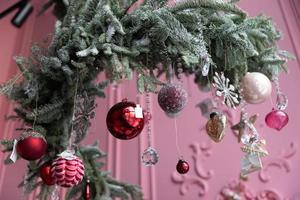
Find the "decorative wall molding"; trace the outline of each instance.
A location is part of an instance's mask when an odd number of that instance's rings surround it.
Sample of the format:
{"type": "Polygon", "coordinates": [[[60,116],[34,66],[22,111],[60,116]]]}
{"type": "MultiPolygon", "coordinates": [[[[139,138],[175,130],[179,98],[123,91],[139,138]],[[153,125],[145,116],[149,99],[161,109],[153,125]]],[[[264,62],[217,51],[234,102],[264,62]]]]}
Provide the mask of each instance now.
{"type": "Polygon", "coordinates": [[[299,30],[300,30],[300,1],[298,0],[290,0],[290,4],[295,16],[298,26],[299,30]]]}
{"type": "Polygon", "coordinates": [[[208,171],[204,169],[203,164],[206,159],[211,156],[212,152],[212,150],[211,152],[212,147],[210,143],[204,143],[200,144],[197,142],[195,142],[188,146],[190,146],[190,147],[193,152],[192,156],[193,162],[193,167],[195,175],[191,175],[191,171],[187,174],[181,175],[177,173],[179,172],[174,171],[171,177],[173,182],[173,183],[181,185],[179,191],[182,196],[186,195],[192,185],[198,186],[198,194],[200,197],[206,195],[209,189],[208,181],[212,178],[214,174],[213,170],[208,170],[208,171]]]}
{"type": "Polygon", "coordinates": [[[256,193],[252,192],[251,188],[246,184],[246,182],[235,180],[233,180],[223,187],[218,195],[216,199],[219,200],[226,200],[230,199],[233,200],[283,200],[288,198],[282,198],[282,197],[279,192],[276,191],[272,189],[265,189],[256,193]]]}
{"type": "MultiPolygon", "coordinates": [[[[293,9],[293,6],[292,1],[295,2],[298,0],[292,0],[288,1],[284,0],[277,0],[279,6],[288,32],[288,34],[290,37],[291,42],[293,47],[293,49],[296,54],[297,59],[299,68],[300,66],[300,51],[297,46],[296,36],[293,34],[296,34],[297,31],[293,31],[294,29],[292,28],[294,24],[291,23],[290,20],[288,20],[290,14],[293,9]],[[289,8],[288,9],[286,4],[288,4],[289,8]]],[[[298,10],[295,12],[299,12],[299,10],[300,8],[294,9],[298,10]]],[[[298,2],[297,4],[299,4],[298,2]]],[[[299,34],[299,31],[298,32],[299,34]]]]}
{"type": "Polygon", "coordinates": [[[282,151],[277,158],[272,158],[264,162],[264,166],[262,170],[259,172],[258,176],[261,182],[262,181],[264,183],[268,182],[271,180],[271,176],[269,173],[270,168],[278,168],[279,170],[283,170],[287,173],[288,173],[292,170],[291,165],[290,159],[296,154],[297,150],[295,145],[294,142],[291,142],[288,148],[283,150],[282,151]]]}

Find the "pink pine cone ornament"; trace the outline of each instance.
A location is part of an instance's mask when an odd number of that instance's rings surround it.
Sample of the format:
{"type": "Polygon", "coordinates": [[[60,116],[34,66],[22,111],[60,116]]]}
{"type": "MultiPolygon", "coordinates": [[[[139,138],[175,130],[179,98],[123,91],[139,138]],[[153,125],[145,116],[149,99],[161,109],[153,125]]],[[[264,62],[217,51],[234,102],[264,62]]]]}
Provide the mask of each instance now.
{"type": "Polygon", "coordinates": [[[63,153],[59,154],[58,158],[56,158],[53,162],[51,168],[51,173],[53,178],[54,176],[57,185],[59,185],[63,187],[72,187],[80,183],[82,180],[84,176],[84,166],[82,160],[68,151],[64,151],[63,153]]]}
{"type": "Polygon", "coordinates": [[[186,106],[188,99],[188,94],[180,84],[175,84],[171,83],[163,86],[160,90],[158,94],[158,102],[160,106],[165,112],[169,117],[174,117],[178,115],[182,109],[186,106]]]}

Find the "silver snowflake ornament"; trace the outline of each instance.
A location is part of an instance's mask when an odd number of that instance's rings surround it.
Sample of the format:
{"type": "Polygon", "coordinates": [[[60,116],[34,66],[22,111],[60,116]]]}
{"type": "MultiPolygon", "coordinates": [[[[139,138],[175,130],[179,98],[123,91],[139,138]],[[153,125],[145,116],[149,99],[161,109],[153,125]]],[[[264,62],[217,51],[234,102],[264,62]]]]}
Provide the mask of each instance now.
{"type": "Polygon", "coordinates": [[[213,78],[214,82],[212,86],[216,88],[216,94],[218,97],[222,97],[223,95],[223,103],[230,107],[235,108],[233,109],[237,108],[234,106],[239,103],[238,99],[238,95],[235,91],[235,87],[231,84],[229,84],[230,80],[224,76],[224,74],[222,71],[220,75],[216,72],[213,78]]]}

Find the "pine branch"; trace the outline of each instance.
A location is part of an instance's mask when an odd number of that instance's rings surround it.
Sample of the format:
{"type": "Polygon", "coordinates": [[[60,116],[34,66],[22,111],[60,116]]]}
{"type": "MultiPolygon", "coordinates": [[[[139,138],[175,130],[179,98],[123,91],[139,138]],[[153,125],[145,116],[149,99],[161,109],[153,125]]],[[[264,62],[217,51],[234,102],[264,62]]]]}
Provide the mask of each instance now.
{"type": "Polygon", "coordinates": [[[170,8],[171,12],[176,12],[189,9],[200,9],[198,8],[211,9],[217,11],[231,12],[231,13],[239,15],[243,18],[246,18],[246,13],[234,5],[225,3],[221,3],[216,1],[206,0],[188,0],[190,1],[185,1],[174,6],[175,7],[170,8]]]}

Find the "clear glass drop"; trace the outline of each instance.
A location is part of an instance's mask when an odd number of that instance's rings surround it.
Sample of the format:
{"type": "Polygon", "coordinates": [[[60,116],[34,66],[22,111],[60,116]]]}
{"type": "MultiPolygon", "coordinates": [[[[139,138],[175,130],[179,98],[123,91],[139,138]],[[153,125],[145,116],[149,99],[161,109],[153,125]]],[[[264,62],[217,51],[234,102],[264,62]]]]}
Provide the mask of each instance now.
{"type": "Polygon", "coordinates": [[[154,148],[150,147],[149,147],[143,152],[142,157],[142,163],[146,166],[151,166],[155,165],[158,161],[159,160],[159,156],[157,152],[154,148]]]}
{"type": "Polygon", "coordinates": [[[277,109],[281,110],[285,110],[287,108],[288,104],[288,98],[285,94],[281,93],[279,93],[277,94],[276,105],[277,109]]]}
{"type": "Polygon", "coordinates": [[[209,72],[210,64],[210,63],[205,60],[205,63],[203,64],[202,71],[202,76],[207,76],[209,72]]]}

